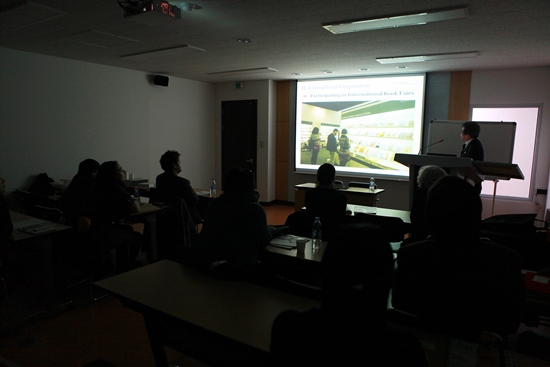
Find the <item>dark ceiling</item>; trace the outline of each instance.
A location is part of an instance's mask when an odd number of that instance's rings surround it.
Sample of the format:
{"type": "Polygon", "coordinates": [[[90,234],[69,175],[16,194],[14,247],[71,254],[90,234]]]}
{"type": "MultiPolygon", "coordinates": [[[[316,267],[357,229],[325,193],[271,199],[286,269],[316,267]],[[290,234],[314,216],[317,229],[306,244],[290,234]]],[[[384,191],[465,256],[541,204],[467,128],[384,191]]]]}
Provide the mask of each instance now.
{"type": "Polygon", "coordinates": [[[447,71],[550,66],[550,0],[415,0],[277,0],[197,0],[192,2],[202,8],[183,13],[179,21],[160,14],[156,17],[145,14],[126,17],[117,0],[2,0],[4,7],[0,15],[0,46],[35,53],[207,82],[218,82],[268,79],[279,80],[447,71]],[[415,12],[441,8],[467,5],[469,14],[467,18],[423,25],[335,35],[322,28],[324,23],[415,12]],[[462,52],[477,51],[480,55],[475,58],[431,61],[403,64],[407,69],[396,69],[396,65],[381,65],[375,59],[379,57],[462,52]],[[175,47],[189,44],[187,55],[166,56],[144,61],[128,59],[123,56],[175,47]],[[214,74],[218,72],[255,68],[273,68],[276,72],[228,77],[214,74]],[[9,3],[25,3],[10,10],[4,6],[9,3]],[[250,43],[237,42],[243,38],[251,39],[250,43]]]}

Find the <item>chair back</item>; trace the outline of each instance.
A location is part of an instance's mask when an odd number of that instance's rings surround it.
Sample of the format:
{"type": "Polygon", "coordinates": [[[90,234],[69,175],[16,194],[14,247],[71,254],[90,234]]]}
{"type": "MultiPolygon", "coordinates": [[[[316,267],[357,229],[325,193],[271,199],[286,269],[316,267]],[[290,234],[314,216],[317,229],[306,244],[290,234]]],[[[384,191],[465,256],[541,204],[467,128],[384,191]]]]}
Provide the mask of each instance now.
{"type": "Polygon", "coordinates": [[[39,205],[35,205],[33,209],[34,215],[41,218],[49,221],[61,223],[65,224],[65,218],[63,217],[63,213],[60,209],[56,208],[39,205]]]}
{"type": "Polygon", "coordinates": [[[297,236],[310,238],[312,234],[312,226],[314,219],[312,214],[306,211],[302,210],[297,212],[291,213],[287,218],[284,225],[289,227],[289,233],[297,236]]]}
{"type": "Polygon", "coordinates": [[[369,188],[370,186],[370,182],[363,182],[355,181],[351,181],[348,183],[348,187],[352,187],[369,188]]]}
{"type": "Polygon", "coordinates": [[[379,226],[382,232],[386,238],[389,242],[401,242],[404,240],[404,236],[406,232],[405,225],[402,219],[397,217],[392,217],[384,216],[362,213],[356,213],[352,221],[362,223],[368,223],[373,224],[379,226]]]}
{"type": "Polygon", "coordinates": [[[196,226],[187,209],[185,201],[180,198],[172,198],[165,201],[169,208],[157,215],[157,238],[159,257],[177,260],[184,248],[191,248],[196,244],[198,236],[196,226]]]}

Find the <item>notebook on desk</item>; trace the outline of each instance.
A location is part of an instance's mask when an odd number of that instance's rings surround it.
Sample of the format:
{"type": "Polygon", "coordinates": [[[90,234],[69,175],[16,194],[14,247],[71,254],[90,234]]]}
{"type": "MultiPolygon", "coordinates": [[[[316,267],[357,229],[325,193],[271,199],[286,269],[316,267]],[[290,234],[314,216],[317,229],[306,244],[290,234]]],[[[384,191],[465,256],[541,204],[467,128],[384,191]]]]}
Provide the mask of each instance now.
{"type": "Polygon", "coordinates": [[[291,250],[296,248],[297,247],[296,240],[298,236],[286,234],[287,235],[282,235],[272,239],[269,245],[273,247],[283,248],[284,249],[291,250]]]}
{"type": "Polygon", "coordinates": [[[353,214],[357,213],[370,214],[376,214],[377,212],[377,208],[373,207],[357,205],[348,204],[346,210],[346,214],[353,214]]]}
{"type": "Polygon", "coordinates": [[[288,249],[292,249],[296,248],[296,239],[298,236],[287,234],[291,228],[288,226],[281,226],[279,227],[270,227],[270,232],[272,236],[272,239],[269,245],[271,246],[283,248],[288,249]]]}
{"type": "Polygon", "coordinates": [[[34,235],[39,234],[47,233],[55,231],[55,228],[50,226],[45,222],[35,224],[19,228],[19,231],[34,235]]]}

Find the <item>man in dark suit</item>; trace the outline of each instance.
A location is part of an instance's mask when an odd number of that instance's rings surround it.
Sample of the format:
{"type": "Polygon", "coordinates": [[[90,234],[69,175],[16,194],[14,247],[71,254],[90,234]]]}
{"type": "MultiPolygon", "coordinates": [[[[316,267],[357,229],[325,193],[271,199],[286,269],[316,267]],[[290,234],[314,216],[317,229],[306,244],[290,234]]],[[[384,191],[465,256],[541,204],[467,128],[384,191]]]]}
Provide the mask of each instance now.
{"type": "Polygon", "coordinates": [[[199,214],[196,207],[199,201],[198,196],[192,187],[189,180],[178,176],[178,174],[182,171],[180,159],[180,154],[175,150],[165,152],[161,157],[160,163],[164,172],[156,177],[156,195],[155,200],[160,201],[169,201],[174,198],[179,198],[183,199],[185,203],[190,216],[196,224],[200,223],[202,219],[199,214]]]}
{"type": "Polygon", "coordinates": [[[460,157],[468,157],[474,160],[479,161],[484,161],[484,153],[483,146],[478,139],[480,132],[480,125],[473,121],[469,121],[462,124],[461,139],[465,142],[462,147],[460,157]]]}
{"type": "Polygon", "coordinates": [[[480,239],[482,203],[474,188],[464,180],[454,176],[447,176],[440,179],[429,189],[425,212],[426,218],[431,235],[429,239],[402,247],[398,250],[396,280],[393,290],[392,304],[396,308],[417,315],[424,324],[450,332],[463,333],[490,331],[502,334],[513,334],[519,326],[523,291],[523,282],[521,277],[522,261],[518,253],[506,247],[480,239]]]}
{"type": "Polygon", "coordinates": [[[331,164],[331,165],[335,165],[335,162],[336,154],[338,150],[338,144],[336,136],[337,136],[339,131],[338,129],[334,129],[332,133],[327,138],[327,143],[326,148],[329,152],[329,158],[327,162],[331,164]]]}
{"type": "MultiPolygon", "coordinates": [[[[484,152],[482,143],[478,139],[481,129],[478,123],[471,121],[469,121],[462,124],[461,138],[464,142],[460,156],[470,158],[475,161],[484,161],[484,152]]],[[[479,194],[482,188],[481,182],[479,182],[474,185],[479,194]]]]}

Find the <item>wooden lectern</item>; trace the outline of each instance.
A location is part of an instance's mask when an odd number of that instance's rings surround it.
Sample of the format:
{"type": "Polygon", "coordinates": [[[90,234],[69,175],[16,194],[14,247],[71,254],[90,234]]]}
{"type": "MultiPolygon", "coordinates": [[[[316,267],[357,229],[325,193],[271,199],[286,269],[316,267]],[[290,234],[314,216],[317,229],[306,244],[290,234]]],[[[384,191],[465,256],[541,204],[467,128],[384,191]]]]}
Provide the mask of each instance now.
{"type": "Polygon", "coordinates": [[[521,179],[525,178],[517,164],[507,163],[478,161],[474,161],[470,158],[429,155],[421,155],[403,154],[399,153],[395,155],[394,160],[409,167],[409,204],[411,206],[416,185],[416,178],[420,167],[427,165],[435,165],[447,170],[451,175],[466,177],[476,183],[487,179],[495,181],[495,188],[493,194],[493,212],[496,193],[496,184],[499,179],[509,180],[510,178],[521,179]]]}
{"type": "Polygon", "coordinates": [[[478,171],[474,164],[474,161],[470,158],[429,155],[423,155],[403,154],[399,153],[395,155],[394,160],[409,167],[409,206],[411,206],[416,184],[416,176],[417,178],[419,168],[426,165],[433,165],[438,166],[448,171],[450,175],[466,177],[477,183],[484,180],[484,176],[478,171]]]}
{"type": "Polygon", "coordinates": [[[478,171],[484,176],[484,180],[492,180],[494,184],[491,215],[492,217],[494,214],[494,209],[496,196],[497,184],[501,179],[508,180],[512,178],[524,180],[524,176],[517,164],[506,163],[492,162],[478,161],[474,161],[473,163],[478,171]]]}

